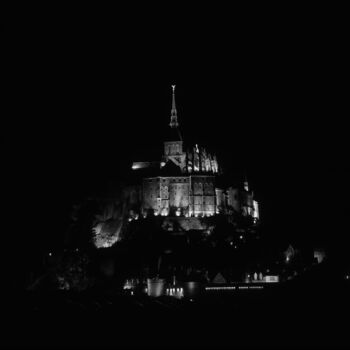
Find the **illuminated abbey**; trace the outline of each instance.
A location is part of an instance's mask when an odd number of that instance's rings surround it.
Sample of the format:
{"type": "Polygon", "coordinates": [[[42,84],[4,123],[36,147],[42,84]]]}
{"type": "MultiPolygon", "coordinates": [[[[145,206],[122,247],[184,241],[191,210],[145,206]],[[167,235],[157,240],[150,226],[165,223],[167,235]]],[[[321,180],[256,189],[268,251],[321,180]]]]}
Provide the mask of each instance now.
{"type": "Polygon", "coordinates": [[[241,188],[220,188],[216,186],[217,178],[222,173],[215,154],[208,152],[205,148],[198,145],[189,145],[183,140],[179,124],[175,100],[175,85],[172,85],[172,104],[170,121],[164,141],[164,149],[162,159],[155,162],[135,162],[131,165],[133,170],[140,173],[142,184],[140,191],[141,208],[140,212],[144,216],[151,212],[156,215],[175,217],[205,217],[220,214],[240,213],[244,216],[251,216],[255,221],[259,219],[259,212],[258,203],[254,199],[253,193],[250,189],[246,178],[241,188]]]}

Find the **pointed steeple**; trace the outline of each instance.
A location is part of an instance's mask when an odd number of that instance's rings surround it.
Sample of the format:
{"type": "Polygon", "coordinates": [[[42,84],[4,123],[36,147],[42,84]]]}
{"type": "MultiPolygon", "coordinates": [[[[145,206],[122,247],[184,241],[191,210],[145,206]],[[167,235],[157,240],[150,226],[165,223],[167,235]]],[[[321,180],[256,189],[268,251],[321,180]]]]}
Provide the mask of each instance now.
{"type": "Polygon", "coordinates": [[[175,85],[172,85],[172,104],[171,115],[171,119],[170,124],[169,124],[171,128],[177,128],[179,125],[177,119],[177,113],[175,99],[175,85]]]}

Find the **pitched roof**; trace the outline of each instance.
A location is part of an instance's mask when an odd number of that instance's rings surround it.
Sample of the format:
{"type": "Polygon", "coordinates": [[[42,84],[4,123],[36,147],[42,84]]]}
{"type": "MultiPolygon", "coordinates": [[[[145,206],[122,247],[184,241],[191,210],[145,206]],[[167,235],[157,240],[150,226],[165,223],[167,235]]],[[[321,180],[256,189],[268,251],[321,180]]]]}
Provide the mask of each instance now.
{"type": "Polygon", "coordinates": [[[176,165],[173,161],[169,160],[168,160],[165,165],[165,166],[162,167],[160,171],[161,176],[179,176],[183,175],[179,166],[176,165]]]}
{"type": "Polygon", "coordinates": [[[220,284],[224,284],[228,282],[226,280],[220,272],[218,272],[212,281],[212,283],[220,284]]]}

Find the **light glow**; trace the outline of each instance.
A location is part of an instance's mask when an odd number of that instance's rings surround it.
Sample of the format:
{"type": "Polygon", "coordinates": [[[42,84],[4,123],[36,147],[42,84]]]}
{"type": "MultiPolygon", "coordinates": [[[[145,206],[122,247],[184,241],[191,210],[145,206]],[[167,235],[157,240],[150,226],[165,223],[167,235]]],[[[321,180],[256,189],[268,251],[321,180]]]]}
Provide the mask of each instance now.
{"type": "Polygon", "coordinates": [[[177,298],[182,298],[184,296],[183,292],[183,288],[181,287],[177,288],[167,288],[166,291],[166,295],[171,296],[177,298]]]}
{"type": "Polygon", "coordinates": [[[267,275],[263,277],[263,281],[267,283],[278,283],[279,281],[279,276],[271,275],[267,275]]]}
{"type": "Polygon", "coordinates": [[[220,287],[205,287],[205,290],[235,290],[236,288],[236,286],[224,286],[220,287]]]}

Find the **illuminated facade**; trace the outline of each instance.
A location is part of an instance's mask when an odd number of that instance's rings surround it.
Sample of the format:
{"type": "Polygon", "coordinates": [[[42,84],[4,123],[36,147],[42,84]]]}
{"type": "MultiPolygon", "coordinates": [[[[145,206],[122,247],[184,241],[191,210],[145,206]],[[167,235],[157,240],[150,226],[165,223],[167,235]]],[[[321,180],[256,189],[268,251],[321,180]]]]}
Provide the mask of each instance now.
{"type": "Polygon", "coordinates": [[[240,212],[245,216],[251,216],[258,219],[259,215],[258,203],[253,198],[253,192],[249,190],[248,182],[245,181],[243,189],[230,188],[225,190],[216,187],[216,180],[220,173],[219,165],[215,154],[210,153],[203,147],[196,145],[186,148],[180,131],[175,100],[175,86],[172,85],[172,104],[170,122],[167,135],[164,141],[164,150],[162,158],[159,162],[134,162],[131,168],[135,171],[154,168],[155,176],[145,176],[142,180],[142,195],[141,212],[145,215],[151,211],[156,215],[167,216],[174,216],[197,217],[212,216],[219,213],[226,213],[230,210],[240,212]]]}
{"type": "Polygon", "coordinates": [[[215,214],[216,210],[215,185],[215,177],[203,175],[194,176],[174,176],[147,178],[143,179],[143,198],[142,209],[145,211],[152,209],[156,215],[169,216],[211,216],[215,214]]]}

